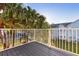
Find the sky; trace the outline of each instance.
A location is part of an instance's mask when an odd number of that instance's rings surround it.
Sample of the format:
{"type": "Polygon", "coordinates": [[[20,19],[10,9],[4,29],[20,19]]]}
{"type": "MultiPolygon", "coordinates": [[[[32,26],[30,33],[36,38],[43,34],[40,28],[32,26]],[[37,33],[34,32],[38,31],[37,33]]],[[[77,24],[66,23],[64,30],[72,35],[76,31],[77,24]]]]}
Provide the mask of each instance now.
{"type": "Polygon", "coordinates": [[[34,9],[39,13],[42,15],[44,15],[46,17],[46,21],[50,24],[51,24],[55,23],[53,24],[59,23],[72,22],[73,22],[79,19],[79,4],[77,3],[27,3],[23,5],[28,6],[29,6],[33,9],[34,9]]]}

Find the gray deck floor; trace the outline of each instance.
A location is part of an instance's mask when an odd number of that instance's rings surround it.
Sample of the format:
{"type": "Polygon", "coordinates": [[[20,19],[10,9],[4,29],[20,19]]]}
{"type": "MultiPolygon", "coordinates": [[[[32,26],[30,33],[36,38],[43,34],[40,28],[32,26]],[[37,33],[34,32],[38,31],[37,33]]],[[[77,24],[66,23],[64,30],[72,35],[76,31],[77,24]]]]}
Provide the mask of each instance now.
{"type": "Polygon", "coordinates": [[[57,50],[54,48],[50,48],[42,44],[36,42],[32,42],[32,43],[27,44],[17,47],[7,50],[6,50],[2,52],[0,52],[0,56],[72,56],[74,55],[66,52],[65,52],[57,50]]]}

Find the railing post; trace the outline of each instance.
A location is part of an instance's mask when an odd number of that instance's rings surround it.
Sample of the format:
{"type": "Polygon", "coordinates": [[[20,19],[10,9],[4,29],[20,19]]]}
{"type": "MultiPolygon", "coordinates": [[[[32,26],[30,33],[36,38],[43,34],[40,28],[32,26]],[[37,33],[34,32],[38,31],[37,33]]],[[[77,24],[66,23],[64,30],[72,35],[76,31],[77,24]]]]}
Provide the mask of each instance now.
{"type": "Polygon", "coordinates": [[[8,47],[9,49],[11,44],[10,43],[11,38],[10,40],[10,34],[11,36],[10,31],[12,29],[9,29],[9,33],[7,34],[8,36],[8,47]]]}
{"type": "Polygon", "coordinates": [[[34,31],[34,39],[33,39],[35,42],[35,34],[36,36],[35,31],[37,30],[33,29],[34,31]]]}
{"type": "Polygon", "coordinates": [[[78,48],[77,39],[77,27],[76,30],[76,54],[77,52],[77,46],[78,48]]]}
{"type": "Polygon", "coordinates": [[[58,40],[59,42],[58,35],[58,28],[57,31],[57,48],[58,46],[58,40]]]}
{"type": "Polygon", "coordinates": [[[74,52],[73,49],[73,28],[72,31],[72,52],[74,52]]]}
{"type": "Polygon", "coordinates": [[[15,41],[14,43],[15,39],[15,30],[12,30],[12,34],[13,40],[13,48],[15,44],[14,45],[15,41]]]}
{"type": "Polygon", "coordinates": [[[55,28],[51,29],[51,45],[55,46],[54,45],[54,29],[55,28]]]}
{"type": "Polygon", "coordinates": [[[62,50],[63,48],[63,35],[64,37],[63,31],[63,27],[62,30],[62,50]]]}
{"type": "Polygon", "coordinates": [[[48,42],[49,48],[51,45],[51,29],[48,30],[49,34],[48,42]]]}
{"type": "Polygon", "coordinates": [[[67,45],[66,47],[67,43],[66,40],[67,42],[67,29],[65,29],[65,51],[66,49],[67,45]]]}
{"type": "Polygon", "coordinates": [[[61,41],[60,36],[60,27],[59,30],[59,49],[60,47],[60,39],[61,41]]]}
{"type": "Polygon", "coordinates": [[[54,27],[52,30],[52,37],[53,41],[52,39],[53,42],[53,46],[54,44],[54,27]]]}
{"type": "Polygon", "coordinates": [[[68,31],[68,52],[70,50],[69,43],[69,28],[68,31]]]}

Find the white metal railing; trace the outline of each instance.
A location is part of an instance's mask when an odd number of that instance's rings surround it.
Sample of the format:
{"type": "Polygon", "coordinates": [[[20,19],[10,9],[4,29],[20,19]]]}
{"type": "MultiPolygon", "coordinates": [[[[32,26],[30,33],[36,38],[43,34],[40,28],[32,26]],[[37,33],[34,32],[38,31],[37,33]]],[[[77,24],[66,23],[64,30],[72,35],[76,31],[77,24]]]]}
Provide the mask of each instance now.
{"type": "Polygon", "coordinates": [[[55,28],[51,31],[53,32],[52,37],[53,35],[55,36],[51,39],[54,41],[54,45],[59,48],[69,51],[74,53],[79,54],[79,28],[55,28]],[[57,30],[59,31],[56,31],[57,30]]]}
{"type": "Polygon", "coordinates": [[[79,54],[79,28],[54,28],[50,29],[0,29],[0,50],[1,50],[14,47],[28,42],[29,41],[36,41],[41,42],[45,44],[48,44],[50,46],[48,47],[53,46],[54,46],[61,49],[72,52],[78,54],[79,54]]]}

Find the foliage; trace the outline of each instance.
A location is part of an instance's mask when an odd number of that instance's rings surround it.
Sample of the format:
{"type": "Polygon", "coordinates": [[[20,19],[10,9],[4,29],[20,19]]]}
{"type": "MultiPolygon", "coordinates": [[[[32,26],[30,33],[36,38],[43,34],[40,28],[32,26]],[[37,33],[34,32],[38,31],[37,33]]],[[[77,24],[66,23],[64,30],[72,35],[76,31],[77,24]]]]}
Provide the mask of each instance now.
{"type": "Polygon", "coordinates": [[[5,3],[4,10],[2,14],[0,14],[0,17],[4,19],[4,26],[7,28],[29,28],[27,29],[31,28],[29,29],[34,28],[40,29],[41,27],[41,29],[44,28],[49,28],[49,25],[47,21],[46,23],[46,17],[45,17],[37,12],[36,10],[31,8],[30,6],[24,7],[23,8],[23,4],[19,3],[5,3]],[[11,25],[10,26],[10,24],[11,24],[11,25]]]}

